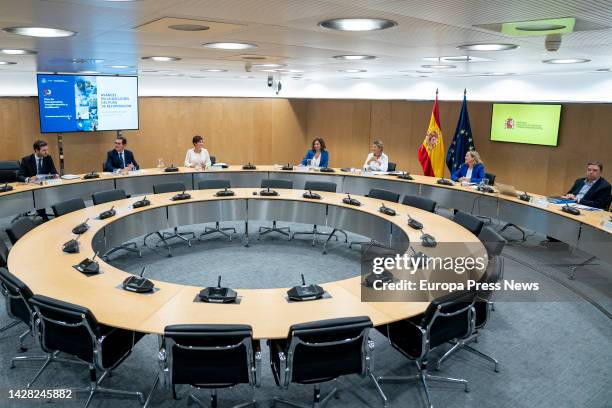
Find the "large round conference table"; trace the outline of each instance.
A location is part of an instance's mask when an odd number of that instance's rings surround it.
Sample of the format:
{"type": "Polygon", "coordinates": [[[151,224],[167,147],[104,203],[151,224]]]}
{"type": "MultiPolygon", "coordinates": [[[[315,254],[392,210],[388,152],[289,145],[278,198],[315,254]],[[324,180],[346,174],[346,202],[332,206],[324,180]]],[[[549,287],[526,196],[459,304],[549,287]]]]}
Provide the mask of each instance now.
{"type": "MultiPolygon", "coordinates": [[[[351,231],[389,245],[400,253],[408,251],[410,243],[419,243],[421,233],[407,226],[408,214],[422,222],[426,232],[434,236],[440,244],[450,243],[463,256],[484,256],[485,250],[479,239],[462,227],[443,217],[396,203],[384,203],[399,213],[392,217],[379,211],[381,201],[363,196],[372,188],[383,188],[402,194],[418,195],[434,199],[441,205],[508,221],[552,236],[607,261],[611,260],[610,251],[611,233],[604,224],[609,217],[605,212],[585,212],[578,216],[567,214],[552,206],[545,207],[536,202],[523,202],[514,197],[481,193],[469,187],[437,185],[435,178],[416,176],[410,182],[391,175],[366,175],[343,172],[338,168],[333,174],[304,170],[283,171],[276,166],[259,166],[254,170],[243,170],[241,165],[224,169],[198,171],[181,167],[180,172],[168,173],[155,169],[142,170],[128,175],[101,174],[100,178],[90,180],[78,179],[42,186],[16,184],[12,192],[0,193],[0,216],[8,216],[32,208],[42,208],[70,198],[81,197],[88,200],[93,192],[117,188],[124,189],[132,198],[86,208],[54,219],[32,230],[17,242],[9,253],[8,269],[27,284],[33,292],[88,307],[103,324],[144,332],[162,334],[166,325],[197,323],[239,323],[252,325],[255,338],[285,338],[291,324],[324,319],[363,315],[369,316],[376,326],[421,314],[431,299],[419,297],[404,302],[362,301],[362,277],[358,270],[355,277],[321,284],[329,296],[316,301],[288,303],[285,288],[257,289],[236,288],[241,300],[236,304],[215,304],[196,301],[200,287],[155,280],[155,293],[142,295],[121,290],[121,283],[130,274],[100,260],[100,274],[91,276],[82,275],[72,267],[84,258],[145,234],[178,226],[220,221],[278,220],[321,225],[351,231]],[[303,198],[303,183],[308,180],[331,181],[337,183],[339,192],[355,194],[362,204],[359,208],[342,203],[345,194],[321,192],[321,201],[303,198]],[[191,200],[171,201],[173,193],[152,195],[152,185],[165,182],[182,182],[190,192],[191,200]],[[277,197],[264,197],[258,194],[261,181],[267,178],[288,179],[294,181],[294,190],[280,190],[277,197]],[[72,238],[72,228],[88,217],[90,228],[81,238],[80,254],[67,254],[61,251],[62,243],[72,238]],[[229,179],[235,196],[217,198],[215,190],[197,190],[198,182],[207,179],[229,179]],[[145,193],[152,202],[150,206],[134,209],[131,204],[145,193]],[[118,215],[99,221],[97,215],[115,205],[118,215]]],[[[206,270],[206,251],[202,250],[202,272],[210,275],[212,284],[217,272],[206,270]]],[[[468,276],[477,280],[485,270],[475,270],[468,276]]]]}

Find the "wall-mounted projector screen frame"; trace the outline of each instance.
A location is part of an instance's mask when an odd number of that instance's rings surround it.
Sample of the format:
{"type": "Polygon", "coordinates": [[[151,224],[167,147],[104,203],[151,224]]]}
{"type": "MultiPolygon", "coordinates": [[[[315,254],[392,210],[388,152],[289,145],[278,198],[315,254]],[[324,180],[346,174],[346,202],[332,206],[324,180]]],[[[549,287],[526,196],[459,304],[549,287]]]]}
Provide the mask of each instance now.
{"type": "Polygon", "coordinates": [[[39,115],[39,124],[41,133],[64,133],[106,131],[139,130],[138,76],[132,76],[73,74],[51,74],[37,73],[37,80],[39,115]]]}

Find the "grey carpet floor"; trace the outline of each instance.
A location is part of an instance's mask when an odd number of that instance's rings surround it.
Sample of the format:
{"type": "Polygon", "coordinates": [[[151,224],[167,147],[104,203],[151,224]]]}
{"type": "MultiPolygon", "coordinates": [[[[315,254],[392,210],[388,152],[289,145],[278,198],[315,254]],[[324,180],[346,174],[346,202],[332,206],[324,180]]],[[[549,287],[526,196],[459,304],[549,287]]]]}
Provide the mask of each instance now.
{"type": "MultiPolygon", "coordinates": [[[[521,301],[498,299],[490,320],[475,347],[496,357],[501,362],[500,373],[495,373],[491,364],[462,350],[444,362],[439,375],[469,379],[471,388],[469,394],[456,385],[431,383],[432,401],[436,407],[612,407],[612,267],[606,264],[589,265],[579,270],[576,281],[567,280],[568,263],[586,259],[587,254],[570,254],[567,248],[546,248],[537,244],[543,237],[533,234],[526,243],[509,245],[504,249],[505,279],[540,281],[542,292],[537,298],[528,298],[521,301]]],[[[299,282],[299,273],[305,273],[309,281],[319,283],[357,275],[359,266],[359,251],[333,241],[328,255],[322,256],[320,243],[314,248],[307,239],[288,242],[281,238],[270,236],[259,241],[252,239],[250,248],[242,247],[240,236],[231,242],[213,237],[205,242],[194,243],[192,248],[177,243],[173,247],[174,258],[167,258],[162,248],[144,250],[142,259],[130,254],[119,254],[111,259],[114,265],[130,272],[138,272],[143,265],[148,265],[147,275],[156,279],[203,286],[216,283],[216,278],[220,273],[228,286],[256,288],[287,286],[299,282]]],[[[38,363],[24,362],[9,370],[10,358],[18,353],[17,337],[24,327],[16,327],[0,334],[0,407],[38,407],[43,405],[75,407],[84,405],[84,395],[78,395],[70,401],[58,400],[25,401],[8,399],[8,390],[23,388],[39,367],[38,363]]],[[[147,335],[135,348],[133,353],[105,382],[105,386],[149,392],[157,371],[157,337],[147,335]]],[[[265,407],[275,395],[308,403],[312,397],[312,387],[293,385],[287,390],[280,390],[275,386],[269,367],[269,357],[265,346],[262,386],[253,392],[247,385],[220,391],[220,406],[230,406],[254,397],[265,407]]],[[[340,398],[331,400],[328,407],[380,407],[381,403],[370,381],[357,375],[338,379],[340,398]]],[[[376,345],[374,370],[377,375],[413,375],[415,366],[387,344],[383,336],[373,330],[372,335],[376,345]]],[[[50,366],[35,385],[37,389],[76,387],[87,384],[87,370],[58,362],[50,366]]],[[[383,383],[391,407],[425,407],[424,394],[420,387],[412,383],[383,383]]],[[[174,401],[169,390],[159,389],[153,397],[153,407],[186,406],[189,388],[179,387],[180,401],[174,401]]],[[[97,397],[91,407],[135,407],[139,404],[132,399],[97,397]]],[[[2,305],[0,311],[0,327],[10,321],[2,305]]],[[[40,350],[30,337],[28,354],[39,354],[40,350]]],[[[201,232],[204,226],[191,226],[182,229],[201,232]]],[[[305,230],[308,226],[291,225],[292,229],[305,230]]],[[[198,391],[202,398],[207,399],[206,391],[198,391]]],[[[333,385],[323,385],[324,392],[333,385]]]]}

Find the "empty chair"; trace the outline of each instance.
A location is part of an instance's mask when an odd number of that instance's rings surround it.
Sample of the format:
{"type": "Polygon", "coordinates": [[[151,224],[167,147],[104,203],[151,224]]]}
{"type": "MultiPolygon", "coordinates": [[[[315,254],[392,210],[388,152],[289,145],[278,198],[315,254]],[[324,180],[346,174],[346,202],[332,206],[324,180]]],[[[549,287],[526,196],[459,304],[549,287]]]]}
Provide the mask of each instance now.
{"type": "Polygon", "coordinates": [[[52,210],[55,217],[59,217],[72,212],[86,208],[85,201],[81,198],[74,198],[58,203],[57,203],[52,206],[52,210]]]}
{"type": "MultiPolygon", "coordinates": [[[[190,248],[191,246],[191,239],[195,239],[195,232],[179,232],[177,226],[175,226],[172,232],[164,232],[158,231],[145,235],[143,242],[146,247],[147,238],[155,233],[161,240],[156,245],[157,247],[160,243],[168,250],[168,256],[172,256],[170,247],[168,240],[175,238],[179,239],[187,243],[190,248]]],[[[176,192],[181,192],[186,190],[185,185],[179,182],[172,182],[168,183],[153,184],[153,188],[154,194],[158,194],[176,192]]]]}
{"type": "Polygon", "coordinates": [[[390,344],[401,353],[416,364],[417,374],[408,376],[379,377],[380,382],[392,381],[420,380],[425,390],[428,407],[433,407],[429,390],[428,380],[463,384],[466,392],[469,391],[467,380],[430,375],[427,370],[428,358],[431,351],[446,343],[467,337],[472,333],[474,315],[473,310],[476,295],[475,291],[456,291],[438,298],[431,302],[421,319],[415,318],[403,320],[389,324],[379,329],[389,340],[390,344]]]}
{"type": "MultiPolygon", "coordinates": [[[[375,343],[369,339],[369,332],[373,325],[368,316],[361,316],[326,320],[292,325],[289,330],[287,339],[269,341],[272,372],[276,383],[281,389],[288,389],[291,383],[304,384],[310,384],[314,386],[314,392],[313,407],[322,407],[337,391],[336,387],[325,397],[321,398],[320,385],[346,375],[355,374],[368,377],[372,380],[386,407],[387,399],[372,372],[372,356],[375,343]]],[[[273,403],[277,402],[298,407],[305,407],[309,405],[275,397],[273,403]]]]}
{"type": "Polygon", "coordinates": [[[19,161],[9,160],[2,160],[0,163],[0,183],[5,183],[16,182],[18,179],[18,173],[20,166],[19,161]]]}
{"type": "Polygon", "coordinates": [[[484,222],[477,218],[477,217],[459,210],[454,214],[453,221],[462,226],[468,230],[472,233],[477,236],[479,235],[484,225],[484,222]]]}
{"type": "Polygon", "coordinates": [[[100,393],[138,397],[141,403],[145,403],[141,392],[112,389],[101,386],[102,381],[122,362],[128,357],[134,346],[145,334],[100,324],[90,310],[84,307],[39,295],[35,295],[30,299],[30,303],[35,309],[37,320],[36,328],[43,351],[47,353],[49,357],[32,382],[36,380],[48,365],[52,361],[72,362],[87,365],[89,369],[90,382],[89,386],[81,388],[72,388],[76,392],[85,392],[89,393],[85,408],[90,404],[94,395],[100,393]],[[61,352],[74,356],[78,360],[51,358],[61,352]],[[99,379],[96,370],[97,369],[103,372],[99,379]]]}
{"type": "MultiPolygon", "coordinates": [[[[32,334],[33,322],[33,310],[27,301],[34,295],[27,285],[15,276],[10,273],[5,267],[0,267],[0,289],[5,299],[6,309],[7,314],[14,321],[0,328],[0,334],[21,323],[25,324],[28,328],[19,336],[20,352],[28,351],[23,343],[27,334],[32,334]]],[[[13,358],[13,361],[34,360],[45,360],[47,357],[31,356],[21,356],[13,358]]],[[[15,366],[12,362],[11,366],[15,366]]]]}
{"type": "MultiPolygon", "coordinates": [[[[261,188],[264,189],[270,188],[271,189],[293,189],[293,181],[289,180],[277,179],[262,179],[261,184],[261,188]]],[[[277,227],[277,221],[273,219],[272,227],[260,226],[259,230],[258,239],[262,236],[269,233],[276,232],[286,236],[290,239],[290,232],[291,232],[289,227],[277,227]]]]}
{"type": "MultiPolygon", "coordinates": [[[[231,187],[230,180],[220,179],[218,180],[203,180],[198,183],[198,187],[200,190],[205,189],[216,189],[214,190],[228,189],[231,187]]],[[[225,231],[230,231],[236,234],[236,229],[233,227],[220,228],[220,221],[216,220],[214,228],[209,227],[205,227],[205,230],[199,237],[200,240],[204,236],[216,233],[219,233],[226,237],[231,241],[233,236],[225,231]]]]}
{"type": "Polygon", "coordinates": [[[496,175],[493,173],[486,173],[485,171],[485,177],[488,181],[488,184],[492,186],[495,184],[496,175]]]}
{"type": "MultiPolygon", "coordinates": [[[[176,385],[185,384],[197,389],[205,388],[211,391],[211,407],[217,408],[217,389],[232,387],[238,384],[248,384],[253,388],[260,385],[261,371],[261,354],[259,341],[253,341],[251,325],[217,325],[193,324],[191,325],[175,325],[165,327],[163,341],[159,355],[162,367],[145,404],[145,408],[149,406],[153,394],[161,377],[167,374],[166,383],[172,385],[173,399],[177,399],[176,385]]],[[[202,407],[206,405],[196,396],[190,393],[188,402],[195,402],[202,407]]],[[[239,407],[256,406],[256,400],[248,403],[240,404],[239,407]]]]}
{"type": "MultiPolygon", "coordinates": [[[[332,182],[312,181],[305,181],[304,189],[308,191],[331,192],[337,192],[337,184],[332,182]]],[[[316,239],[317,235],[323,235],[328,237],[327,242],[333,236],[337,237],[334,232],[342,232],[345,236],[345,242],[348,242],[348,238],[345,232],[340,230],[335,230],[331,233],[327,233],[319,231],[317,225],[314,225],[312,230],[310,231],[294,232],[290,239],[294,239],[298,235],[313,235],[312,245],[314,246],[316,243],[316,239]]]]}
{"type": "Polygon", "coordinates": [[[402,201],[403,205],[411,206],[429,212],[434,213],[436,209],[437,203],[436,201],[423,197],[411,195],[405,195],[402,201]]]}
{"type": "MultiPolygon", "coordinates": [[[[380,189],[371,189],[368,194],[367,197],[396,203],[399,202],[400,194],[388,190],[380,189]]],[[[365,245],[383,247],[387,247],[389,246],[372,239],[368,241],[356,241],[348,243],[350,248],[354,245],[365,245]]]]}
{"type": "Polygon", "coordinates": [[[13,245],[22,237],[28,232],[36,227],[36,223],[29,217],[21,217],[12,223],[6,230],[6,232],[12,245],[13,245]]]}
{"type": "Polygon", "coordinates": [[[388,162],[388,166],[387,170],[388,172],[392,172],[396,171],[396,163],[392,162],[388,162]]]}
{"type": "MultiPolygon", "coordinates": [[[[481,289],[477,293],[474,309],[475,314],[474,319],[474,324],[472,333],[467,337],[453,341],[454,345],[443,355],[435,362],[438,370],[442,362],[459,350],[463,349],[471,353],[487,360],[493,363],[495,372],[499,372],[499,362],[494,358],[470,346],[470,344],[476,342],[479,334],[486,324],[489,318],[493,303],[491,298],[494,291],[481,289]]],[[[503,257],[496,257],[489,260],[486,272],[480,281],[487,284],[490,287],[501,280],[503,268],[503,257]]]]}
{"type": "Polygon", "coordinates": [[[483,227],[478,237],[485,247],[487,251],[487,254],[490,259],[500,255],[503,249],[507,242],[505,238],[492,228],[490,227],[483,227]]]}
{"type": "MultiPolygon", "coordinates": [[[[120,189],[115,189],[111,190],[108,190],[96,192],[92,195],[92,200],[94,205],[102,204],[128,198],[124,190],[120,189]]],[[[138,254],[140,258],[142,255],[140,250],[135,242],[128,242],[112,248],[102,255],[102,259],[107,260],[109,255],[120,250],[124,250],[138,254]]]]}

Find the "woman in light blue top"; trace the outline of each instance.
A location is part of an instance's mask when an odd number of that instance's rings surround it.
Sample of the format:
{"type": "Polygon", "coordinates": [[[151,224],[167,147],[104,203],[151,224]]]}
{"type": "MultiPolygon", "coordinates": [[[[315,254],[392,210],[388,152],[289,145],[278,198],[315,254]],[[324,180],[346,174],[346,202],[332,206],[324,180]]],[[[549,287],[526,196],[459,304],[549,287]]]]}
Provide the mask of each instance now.
{"type": "Polygon", "coordinates": [[[306,166],[309,160],[312,167],[319,167],[324,168],[328,167],[329,161],[329,156],[324,140],[321,138],[315,138],[312,143],[312,147],[307,153],[301,162],[301,165],[306,166]]]}

